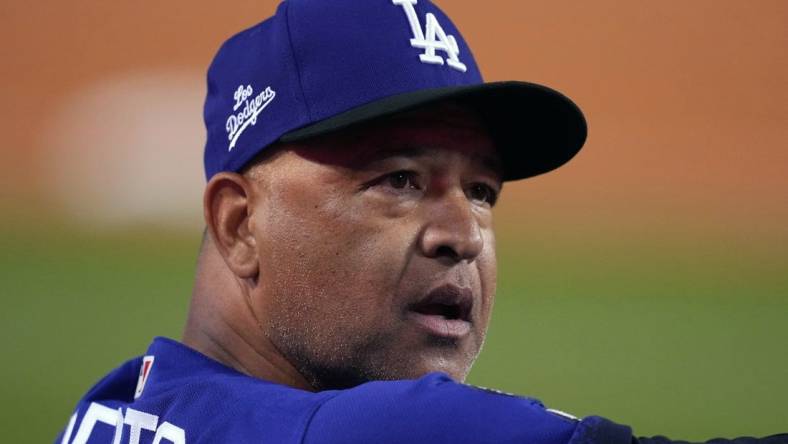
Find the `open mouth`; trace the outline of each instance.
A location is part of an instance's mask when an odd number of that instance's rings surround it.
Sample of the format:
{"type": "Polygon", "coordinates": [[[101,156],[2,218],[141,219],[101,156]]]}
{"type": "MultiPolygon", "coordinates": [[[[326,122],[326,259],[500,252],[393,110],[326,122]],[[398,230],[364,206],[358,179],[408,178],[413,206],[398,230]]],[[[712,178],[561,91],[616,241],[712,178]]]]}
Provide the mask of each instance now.
{"type": "Polygon", "coordinates": [[[460,319],[468,321],[467,311],[462,308],[459,304],[441,303],[425,303],[421,304],[416,304],[410,309],[417,313],[430,316],[439,316],[448,320],[455,320],[460,319]]]}
{"type": "Polygon", "coordinates": [[[468,334],[471,330],[472,318],[473,294],[471,290],[451,285],[446,285],[434,289],[423,299],[409,306],[410,317],[430,334],[450,338],[459,338],[468,334]]]}

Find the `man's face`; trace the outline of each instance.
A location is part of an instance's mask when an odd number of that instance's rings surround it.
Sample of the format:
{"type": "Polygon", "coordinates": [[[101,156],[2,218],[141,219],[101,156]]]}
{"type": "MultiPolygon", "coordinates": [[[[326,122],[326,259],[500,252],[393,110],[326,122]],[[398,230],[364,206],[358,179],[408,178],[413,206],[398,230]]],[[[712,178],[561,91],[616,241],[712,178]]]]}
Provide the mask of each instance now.
{"type": "Polygon", "coordinates": [[[283,149],[247,174],[253,178],[253,207],[250,219],[258,253],[259,280],[250,302],[264,334],[316,389],[350,387],[369,380],[417,378],[430,371],[441,371],[463,381],[483,344],[495,294],[496,262],[491,208],[501,188],[500,163],[490,137],[473,113],[456,105],[444,105],[413,112],[283,149]]]}

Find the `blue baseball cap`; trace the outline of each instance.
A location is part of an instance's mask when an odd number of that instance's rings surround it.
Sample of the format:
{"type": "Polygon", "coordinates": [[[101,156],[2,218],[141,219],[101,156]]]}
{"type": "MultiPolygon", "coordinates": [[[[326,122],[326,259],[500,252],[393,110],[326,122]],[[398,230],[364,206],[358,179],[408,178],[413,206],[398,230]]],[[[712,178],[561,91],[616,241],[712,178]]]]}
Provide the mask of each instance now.
{"type": "Polygon", "coordinates": [[[208,71],[208,89],[204,110],[207,138],[204,156],[206,179],[221,171],[240,171],[259,153],[277,142],[293,142],[306,139],[414,108],[449,99],[466,103],[478,111],[494,139],[503,161],[505,180],[521,179],[550,171],[566,163],[580,150],[586,139],[587,129],[583,114],[572,101],[557,91],[537,84],[515,81],[485,83],[468,45],[450,19],[429,0],[285,0],[279,6],[274,16],[232,37],[221,46],[208,71]]]}

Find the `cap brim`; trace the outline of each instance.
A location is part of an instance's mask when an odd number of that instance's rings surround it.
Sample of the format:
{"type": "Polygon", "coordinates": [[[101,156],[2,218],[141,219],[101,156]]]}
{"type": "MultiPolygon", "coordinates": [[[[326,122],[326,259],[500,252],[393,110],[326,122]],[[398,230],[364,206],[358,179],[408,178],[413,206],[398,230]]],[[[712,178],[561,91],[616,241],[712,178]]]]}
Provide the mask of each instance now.
{"type": "Polygon", "coordinates": [[[535,176],[555,169],[569,161],[581,148],[586,140],[587,128],[585,119],[579,108],[563,94],[541,85],[524,82],[510,81],[488,83],[476,85],[421,90],[388,97],[357,107],[332,117],[287,133],[279,139],[285,143],[298,141],[350,127],[357,124],[444,100],[453,99],[468,103],[479,111],[497,146],[504,165],[504,180],[514,180],[535,176]]]}

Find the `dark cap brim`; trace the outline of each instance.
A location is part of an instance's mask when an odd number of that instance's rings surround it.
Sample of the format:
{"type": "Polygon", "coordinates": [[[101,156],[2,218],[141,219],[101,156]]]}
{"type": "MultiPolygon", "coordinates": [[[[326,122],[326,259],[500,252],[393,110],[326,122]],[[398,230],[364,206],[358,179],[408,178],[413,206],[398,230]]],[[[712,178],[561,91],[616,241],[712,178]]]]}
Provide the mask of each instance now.
{"type": "Polygon", "coordinates": [[[444,100],[458,100],[474,107],[481,115],[497,146],[504,165],[504,180],[515,180],[534,176],[556,169],[570,160],[582,148],[587,136],[587,127],[585,119],[579,108],[563,94],[544,86],[525,82],[509,81],[474,85],[420,90],[388,97],[354,108],[332,117],[287,133],[280,138],[281,143],[295,142],[350,127],[354,125],[444,100]]]}

